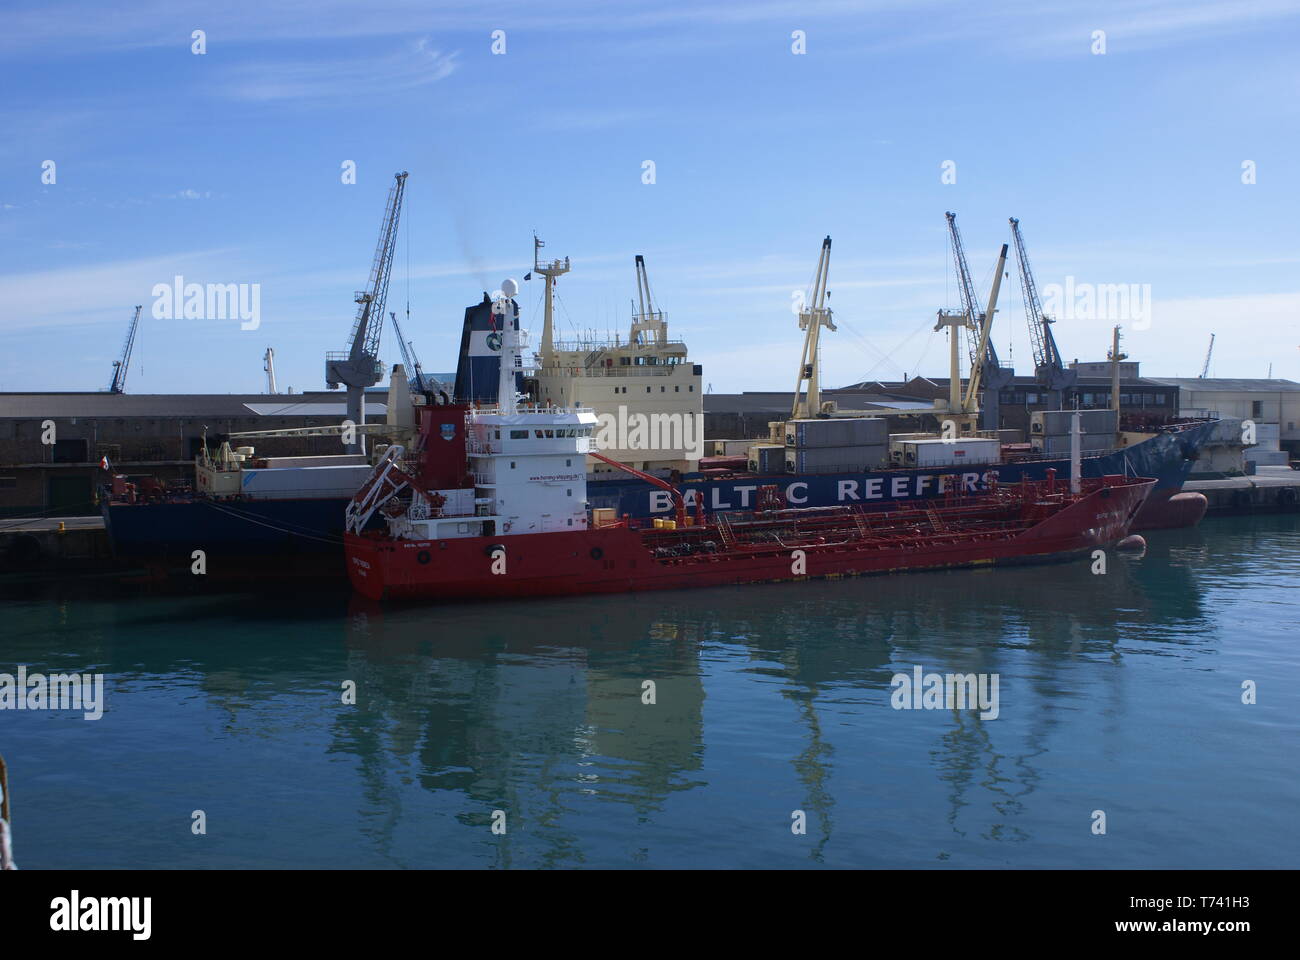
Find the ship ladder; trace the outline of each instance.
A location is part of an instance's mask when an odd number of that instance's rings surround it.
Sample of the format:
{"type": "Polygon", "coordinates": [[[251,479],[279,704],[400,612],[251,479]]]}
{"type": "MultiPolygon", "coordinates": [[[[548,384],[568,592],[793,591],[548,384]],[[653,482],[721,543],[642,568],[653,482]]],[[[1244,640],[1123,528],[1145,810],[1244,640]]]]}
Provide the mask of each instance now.
{"type": "Polygon", "coordinates": [[[946,525],[933,508],[926,508],[926,514],[934,530],[939,533],[947,533],[948,529],[946,525]]]}
{"type": "Polygon", "coordinates": [[[715,515],[715,523],[724,545],[729,550],[735,546],[735,538],[731,526],[730,517],[725,513],[721,512],[715,515]]]}

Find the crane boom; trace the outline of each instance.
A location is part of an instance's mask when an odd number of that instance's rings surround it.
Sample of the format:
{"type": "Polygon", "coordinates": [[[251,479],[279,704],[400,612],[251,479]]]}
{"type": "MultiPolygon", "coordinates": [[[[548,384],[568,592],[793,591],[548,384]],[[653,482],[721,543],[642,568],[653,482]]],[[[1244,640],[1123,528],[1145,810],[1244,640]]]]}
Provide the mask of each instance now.
{"type": "Polygon", "coordinates": [[[143,305],[137,305],[134,309],[134,314],[130,324],[120,359],[113,362],[113,375],[110,385],[109,392],[115,394],[123,393],[130,360],[143,305]]]}
{"type": "MultiPolygon", "coordinates": [[[[950,242],[957,274],[960,298],[967,325],[970,330],[978,330],[980,326],[980,315],[977,305],[977,299],[961,237],[954,212],[945,213],[950,236],[950,242]]],[[[977,351],[977,338],[968,338],[971,368],[972,374],[980,363],[980,355],[977,351]]]]}
{"type": "Polygon", "coordinates": [[[832,331],[836,330],[831,309],[825,306],[831,246],[831,239],[828,235],[823,242],[816,271],[807,305],[799,314],[800,329],[806,331],[793,401],[791,419],[803,417],[816,417],[820,411],[819,335],[822,325],[832,331]],[[805,381],[807,385],[806,400],[801,400],[805,381]]]}
{"type": "Polygon", "coordinates": [[[1017,218],[1010,218],[1021,283],[1022,295],[1031,336],[1036,377],[1041,385],[1050,393],[1054,402],[1053,410],[1062,408],[1063,392],[1073,386],[1077,379],[1077,372],[1065,368],[1050,326],[1055,321],[1044,313],[1017,218]]]}
{"type": "MultiPolygon", "coordinates": [[[[347,417],[353,423],[359,425],[365,422],[365,389],[379,382],[384,374],[378,356],[379,343],[382,332],[382,314],[386,300],[407,174],[404,170],[394,175],[394,181],[389,193],[367,288],[356,293],[354,300],[359,305],[346,352],[328,353],[326,357],[326,383],[331,390],[341,383],[347,387],[347,417]]],[[[344,446],[349,454],[365,453],[364,435],[358,435],[355,442],[344,446]]]]}
{"type": "MultiPolygon", "coordinates": [[[[1008,245],[1003,243],[993,278],[987,309],[982,316],[978,341],[973,357],[985,357],[985,362],[972,362],[969,380],[963,403],[963,411],[968,412],[976,411],[978,397],[984,375],[990,366],[988,359],[992,346],[990,341],[992,322],[995,315],[1002,277],[1008,253],[1008,245]]],[[[996,370],[998,366],[996,354],[992,353],[991,367],[996,370]]],[[[989,429],[997,429],[996,421],[989,429]]]]}
{"type": "Polygon", "coordinates": [[[638,254],[635,258],[639,308],[633,317],[628,341],[635,345],[662,345],[667,341],[666,316],[664,312],[655,309],[643,256],[638,254]],[[648,338],[642,338],[648,333],[648,338]]]}
{"type": "Polygon", "coordinates": [[[1210,339],[1202,370],[1199,379],[1205,379],[1208,375],[1214,343],[1215,336],[1212,332],[1210,339]]]}
{"type": "Polygon", "coordinates": [[[417,390],[422,393],[426,390],[422,369],[418,359],[415,354],[413,345],[405,339],[394,311],[389,313],[399,342],[400,349],[406,369],[412,373],[415,379],[417,390]]]}
{"type": "Polygon", "coordinates": [[[407,173],[396,173],[394,183],[390,190],[367,288],[355,297],[359,307],[350,339],[351,358],[357,359],[359,354],[377,357],[382,328],[382,315],[386,300],[407,173]]]}

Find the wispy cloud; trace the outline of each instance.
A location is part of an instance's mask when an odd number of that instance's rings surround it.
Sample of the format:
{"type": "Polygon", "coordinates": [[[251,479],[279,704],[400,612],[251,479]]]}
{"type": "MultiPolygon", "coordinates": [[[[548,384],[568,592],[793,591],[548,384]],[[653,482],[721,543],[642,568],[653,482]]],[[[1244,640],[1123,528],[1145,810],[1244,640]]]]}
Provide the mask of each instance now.
{"type": "Polygon", "coordinates": [[[388,94],[431,84],[449,77],[456,69],[457,51],[446,54],[432,46],[426,37],[384,57],[355,57],[329,60],[289,60],[254,62],[232,67],[224,76],[223,93],[239,99],[261,102],[312,99],[339,99],[388,94]]]}

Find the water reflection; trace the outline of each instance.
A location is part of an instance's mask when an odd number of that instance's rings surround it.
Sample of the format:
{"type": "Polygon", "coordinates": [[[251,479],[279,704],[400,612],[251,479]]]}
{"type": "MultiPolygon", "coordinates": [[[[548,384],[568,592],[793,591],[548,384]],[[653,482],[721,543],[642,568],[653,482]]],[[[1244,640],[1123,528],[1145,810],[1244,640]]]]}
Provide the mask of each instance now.
{"type": "MultiPolygon", "coordinates": [[[[497,866],[556,866],[644,858],[643,846],[619,847],[626,823],[672,825],[680,801],[726,783],[734,797],[770,781],[772,794],[808,812],[808,842],[794,848],[811,863],[837,863],[868,834],[863,797],[910,795],[943,808],[927,829],[938,857],[949,855],[933,826],[940,820],[955,846],[975,839],[1020,845],[1039,838],[1029,812],[1061,728],[1084,706],[1102,718],[1102,736],[1113,751],[1132,749],[1130,659],[1140,644],[1142,655],[1188,656],[1199,646],[1218,644],[1206,583],[1247,575],[1259,552],[1275,548],[1277,534],[1246,531],[1227,548],[1212,548],[1198,530],[1160,534],[1141,560],[1109,554],[1107,574],[1094,576],[1088,563],[497,605],[380,606],[355,598],[119,596],[81,588],[20,586],[3,588],[19,630],[4,635],[3,660],[51,669],[103,670],[120,698],[146,687],[173,689],[179,705],[195,693],[222,713],[222,735],[235,739],[267,738],[292,745],[322,730],[336,775],[357,780],[356,827],[379,862],[412,862],[400,839],[404,823],[444,810],[477,837],[464,862],[497,866]],[[919,665],[927,672],[1002,675],[999,720],[981,720],[976,708],[911,715],[890,709],[891,677],[919,665]],[[510,826],[503,837],[490,832],[492,810],[506,810],[510,826]],[[356,682],[356,705],[339,704],[343,681],[356,682]],[[755,762],[771,753],[784,773],[755,762]],[[644,702],[647,680],[654,683],[654,704],[644,702]]],[[[883,807],[872,814],[923,817],[920,811],[883,807]]],[[[760,817],[758,802],[737,817],[760,817]]],[[[303,784],[303,790],[331,790],[331,784],[303,784]]]]}

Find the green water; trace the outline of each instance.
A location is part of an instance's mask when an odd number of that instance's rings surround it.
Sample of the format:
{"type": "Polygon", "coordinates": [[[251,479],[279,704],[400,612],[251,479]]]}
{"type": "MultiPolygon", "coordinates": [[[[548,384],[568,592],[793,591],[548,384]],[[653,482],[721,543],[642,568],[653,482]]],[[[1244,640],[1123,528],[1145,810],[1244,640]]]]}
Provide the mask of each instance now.
{"type": "Polygon", "coordinates": [[[1198,530],[1152,533],[1145,557],[1110,555],[1104,576],[1077,564],[486,605],[374,607],[344,595],[174,597],[72,585],[3,587],[0,670],[104,673],[106,710],[99,721],[68,711],[0,710],[0,751],[9,763],[17,863],[23,867],[1170,867],[1298,866],[1300,655],[1297,648],[1300,517],[1207,520],[1198,530]],[[981,720],[978,709],[893,710],[890,677],[922,671],[997,675],[998,717],[981,720]],[[193,811],[205,812],[206,834],[191,831],[193,811]],[[356,704],[341,703],[345,681],[356,683],[356,704]],[[1244,681],[1255,683],[1257,703],[1242,703],[1244,681]],[[643,703],[645,681],[654,681],[654,704],[643,703]],[[800,810],[807,832],[791,831],[800,810]]]}

